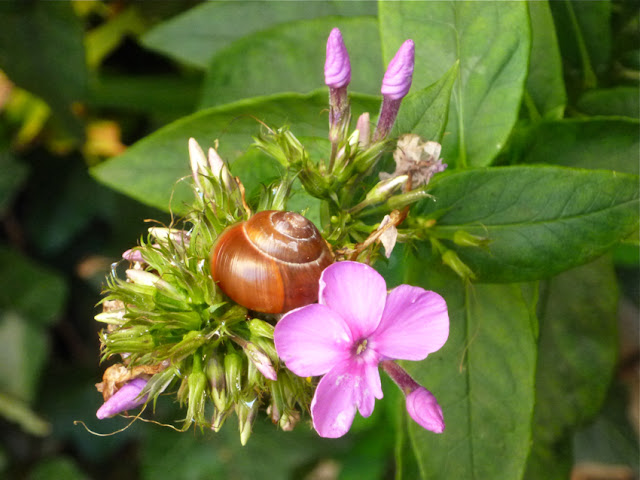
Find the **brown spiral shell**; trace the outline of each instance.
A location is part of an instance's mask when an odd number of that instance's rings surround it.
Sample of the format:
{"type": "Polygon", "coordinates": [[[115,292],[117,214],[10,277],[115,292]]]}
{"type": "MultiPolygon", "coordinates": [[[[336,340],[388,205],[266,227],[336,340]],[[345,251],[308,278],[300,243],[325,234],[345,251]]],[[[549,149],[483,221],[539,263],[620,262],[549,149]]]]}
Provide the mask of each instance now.
{"type": "Polygon", "coordinates": [[[267,313],[282,313],[317,301],[319,279],[323,270],[333,262],[333,255],[314,224],[298,213],[281,211],[263,211],[255,214],[248,220],[232,226],[222,233],[211,252],[211,272],[214,280],[225,294],[237,303],[255,311],[267,313]]]}

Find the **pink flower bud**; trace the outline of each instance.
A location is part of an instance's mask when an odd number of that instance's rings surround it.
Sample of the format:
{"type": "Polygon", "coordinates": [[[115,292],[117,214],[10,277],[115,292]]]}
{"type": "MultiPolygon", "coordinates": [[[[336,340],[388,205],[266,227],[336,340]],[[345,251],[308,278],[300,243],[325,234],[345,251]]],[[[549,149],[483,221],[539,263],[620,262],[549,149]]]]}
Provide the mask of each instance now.
{"type": "Polygon", "coordinates": [[[350,82],[351,78],[351,67],[348,53],[340,32],[339,28],[334,28],[330,34],[327,42],[325,68],[324,66],[325,82],[327,86],[334,88],[339,88],[347,86],[350,82]]]}
{"type": "Polygon", "coordinates": [[[132,409],[146,402],[148,396],[139,397],[140,393],[147,383],[147,379],[137,378],[124,385],[99,408],[96,414],[98,419],[102,419],[113,416],[124,411],[132,409]]]}
{"type": "Polygon", "coordinates": [[[435,397],[429,391],[422,387],[419,387],[406,396],[406,407],[411,418],[424,428],[436,433],[443,433],[445,426],[442,410],[435,397]]]}
{"type": "Polygon", "coordinates": [[[381,89],[383,96],[396,100],[405,97],[411,86],[415,60],[415,49],[413,40],[406,40],[401,46],[394,57],[391,61],[384,76],[381,89]]]}

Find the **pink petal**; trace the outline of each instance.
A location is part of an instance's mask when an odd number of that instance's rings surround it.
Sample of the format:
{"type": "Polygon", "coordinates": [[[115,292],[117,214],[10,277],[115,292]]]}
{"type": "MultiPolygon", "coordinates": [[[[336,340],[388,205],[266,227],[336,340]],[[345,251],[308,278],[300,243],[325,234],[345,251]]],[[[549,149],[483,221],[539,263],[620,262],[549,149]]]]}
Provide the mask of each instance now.
{"type": "Polygon", "coordinates": [[[381,383],[377,361],[375,364],[366,363],[362,363],[359,373],[361,381],[358,385],[356,402],[360,413],[364,418],[369,417],[372,413],[374,408],[375,398],[380,399],[384,396],[381,387],[381,383]]]}
{"type": "Polygon", "coordinates": [[[321,375],[327,372],[336,365],[350,359],[353,342],[350,330],[342,318],[326,306],[317,304],[312,304],[288,312],[276,325],[274,333],[274,340],[277,352],[288,368],[298,376],[312,376],[321,375]]]}
{"type": "Polygon", "coordinates": [[[124,411],[137,407],[147,401],[147,396],[141,397],[138,396],[147,383],[147,379],[137,378],[124,385],[105,402],[98,410],[96,414],[98,419],[102,419],[113,416],[124,411]]]}
{"type": "Polygon", "coordinates": [[[371,267],[362,263],[347,261],[343,261],[331,265],[324,270],[320,280],[319,303],[326,305],[340,315],[348,325],[351,330],[353,339],[357,340],[365,338],[376,329],[381,318],[385,303],[386,295],[386,284],[382,276],[371,267]]]}
{"type": "Polygon", "coordinates": [[[400,285],[388,295],[382,319],[377,329],[370,337],[370,346],[383,356],[393,359],[418,360],[423,360],[427,355],[440,349],[447,340],[449,332],[449,321],[446,303],[442,297],[436,293],[408,285],[400,285]]]}
{"type": "Polygon", "coordinates": [[[420,386],[406,397],[406,407],[411,418],[424,428],[437,433],[442,433],[445,428],[442,410],[437,401],[434,395],[424,388],[420,386]]]}
{"type": "Polygon", "coordinates": [[[354,358],[335,367],[321,379],[316,390],[311,406],[314,427],[321,437],[336,438],[345,434],[349,429],[355,416],[356,407],[363,417],[369,417],[373,411],[375,398],[382,398],[382,393],[379,374],[376,362],[372,363],[360,358],[354,358]]]}

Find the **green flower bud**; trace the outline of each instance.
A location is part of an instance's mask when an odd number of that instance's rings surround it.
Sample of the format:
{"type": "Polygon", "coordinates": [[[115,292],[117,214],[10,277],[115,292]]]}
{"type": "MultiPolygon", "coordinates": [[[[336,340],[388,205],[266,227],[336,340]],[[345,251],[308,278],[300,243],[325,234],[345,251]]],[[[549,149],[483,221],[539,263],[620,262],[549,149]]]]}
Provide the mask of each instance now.
{"type": "Polygon", "coordinates": [[[296,410],[286,410],[280,418],[279,423],[280,428],[284,431],[292,431],[300,420],[300,413],[296,410]]]}
{"type": "Polygon", "coordinates": [[[250,399],[244,399],[236,403],[236,413],[238,417],[241,444],[245,446],[252,432],[252,425],[257,415],[259,404],[258,400],[255,397],[250,399]]]}
{"type": "Polygon", "coordinates": [[[443,253],[442,258],[443,262],[448,266],[459,276],[465,281],[470,280],[474,280],[476,277],[472,270],[463,262],[453,250],[448,250],[443,253]]]}
{"type": "Polygon", "coordinates": [[[242,377],[244,366],[242,357],[236,351],[232,351],[226,354],[224,360],[225,378],[227,393],[236,403],[238,400],[243,387],[242,377]]]}
{"type": "Polygon", "coordinates": [[[212,355],[208,360],[206,369],[206,373],[211,389],[211,398],[217,410],[223,413],[228,407],[228,400],[226,388],[225,371],[223,364],[223,359],[221,355],[212,355]]]}
{"type": "Polygon", "coordinates": [[[454,243],[460,246],[473,247],[483,247],[487,246],[489,242],[489,238],[480,236],[474,235],[462,230],[459,230],[454,233],[453,239],[454,243]]]}
{"type": "Polygon", "coordinates": [[[400,210],[406,206],[410,205],[419,201],[432,196],[422,189],[417,189],[411,191],[390,197],[385,204],[389,210],[400,210]]]}
{"type": "Polygon", "coordinates": [[[250,331],[253,336],[263,337],[273,339],[274,326],[269,323],[259,319],[254,318],[248,321],[248,326],[250,331]]]}
{"type": "Polygon", "coordinates": [[[204,423],[204,409],[206,397],[205,392],[207,385],[207,378],[202,369],[200,355],[197,354],[193,356],[193,362],[191,371],[188,375],[188,404],[186,421],[190,423],[194,421],[199,424],[204,423]]]}

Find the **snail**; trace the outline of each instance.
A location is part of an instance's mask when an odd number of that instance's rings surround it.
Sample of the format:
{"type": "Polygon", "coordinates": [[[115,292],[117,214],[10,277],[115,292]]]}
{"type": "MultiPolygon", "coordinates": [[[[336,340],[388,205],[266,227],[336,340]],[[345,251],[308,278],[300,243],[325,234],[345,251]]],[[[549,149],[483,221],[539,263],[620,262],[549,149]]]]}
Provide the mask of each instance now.
{"type": "Polygon", "coordinates": [[[265,313],[282,313],[317,301],[319,279],[323,270],[333,262],[333,255],[314,224],[298,213],[271,210],[256,213],[248,220],[232,226],[223,232],[211,250],[211,272],[213,279],[224,293],[237,303],[252,310],[265,313]]]}

